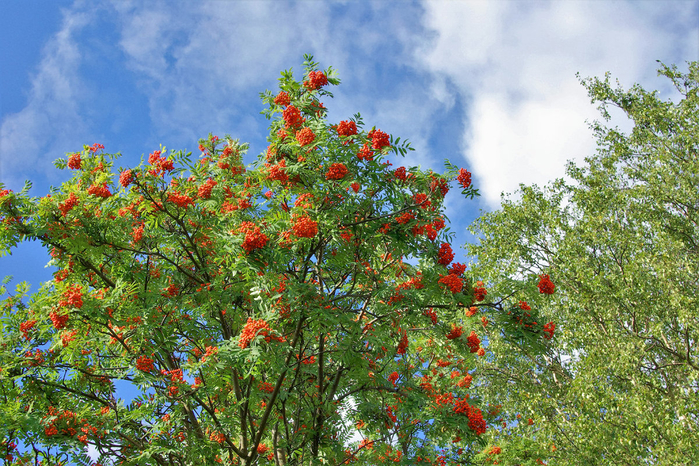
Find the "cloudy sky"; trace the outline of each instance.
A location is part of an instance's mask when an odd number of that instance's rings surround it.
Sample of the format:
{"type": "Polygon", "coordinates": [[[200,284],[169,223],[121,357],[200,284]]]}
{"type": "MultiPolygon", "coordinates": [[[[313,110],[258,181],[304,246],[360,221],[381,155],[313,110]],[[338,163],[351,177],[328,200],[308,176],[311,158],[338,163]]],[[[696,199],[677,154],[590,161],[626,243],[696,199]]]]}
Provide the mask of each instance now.
{"type": "MultiPolygon", "coordinates": [[[[334,122],[360,112],[366,123],[411,141],[417,150],[398,164],[427,166],[441,172],[445,158],[472,171],[482,197],[476,201],[460,200],[454,189],[449,198],[447,212],[459,246],[470,239],[464,230],[480,211],[497,208],[501,192],[513,192],[519,184],[543,183],[564,175],[564,161],[592,154],[595,145],[585,121],[598,117],[577,77],[601,76],[607,71],[626,88],[636,82],[670,96],[668,84],[656,76],[657,60],[685,68],[684,61],[699,59],[699,1],[375,1],[188,1],[172,2],[115,0],[111,1],[5,0],[0,7],[0,180],[8,188],[19,190],[26,178],[34,181],[33,195],[40,196],[66,178],[51,165],[53,160],[86,144],[103,143],[107,152],[122,152],[121,166],[133,166],[162,144],[174,149],[195,149],[200,136],[229,134],[252,144],[247,163],[265,149],[267,121],[261,116],[260,91],[275,89],[280,70],[293,68],[300,77],[304,53],[311,53],[322,67],[336,67],[343,84],[333,90],[336,98],[325,103],[334,122]]],[[[27,244],[12,257],[0,258],[0,275],[11,274],[33,281],[50,279],[46,255],[27,244]]]]}

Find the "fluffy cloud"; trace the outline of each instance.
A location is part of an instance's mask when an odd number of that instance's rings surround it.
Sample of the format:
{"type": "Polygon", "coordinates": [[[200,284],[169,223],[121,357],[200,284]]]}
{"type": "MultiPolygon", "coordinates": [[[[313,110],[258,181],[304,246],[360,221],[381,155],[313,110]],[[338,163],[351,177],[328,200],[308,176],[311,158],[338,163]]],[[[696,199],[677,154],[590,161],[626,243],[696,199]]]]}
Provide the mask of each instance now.
{"type": "Polygon", "coordinates": [[[203,2],[191,3],[106,1],[88,4],[79,1],[63,11],[67,24],[48,42],[32,92],[36,95],[22,112],[4,118],[5,148],[11,148],[41,125],[45,130],[44,139],[25,149],[34,154],[51,152],[51,159],[91,137],[105,142],[111,137],[123,149],[125,137],[144,148],[163,142],[170,147],[190,147],[209,132],[230,134],[252,142],[253,154],[262,149],[267,122],[258,114],[262,107],[257,94],[266,88],[275,89],[279,70],[293,67],[298,78],[303,54],[311,52],[323,67],[330,65],[339,70],[344,83],[335,101],[327,102],[334,118],[344,119],[361,110],[366,122],[403,136],[417,134],[412,139],[422,152],[415,162],[429,160],[427,141],[431,114],[437,111],[421,81],[426,76],[414,74],[413,51],[422,39],[419,20],[422,10],[418,3],[406,3],[400,10],[383,3],[323,2],[203,2]],[[39,122],[53,108],[62,110],[65,127],[61,133],[39,122]],[[81,94],[64,92],[60,86],[81,90],[81,94]],[[70,48],[74,57],[56,52],[70,48]],[[99,114],[89,114],[90,109],[99,109],[99,114]],[[93,100],[84,97],[89,89],[93,100]],[[53,69],[58,60],[60,73],[53,69]]]}
{"type": "Polygon", "coordinates": [[[253,155],[263,149],[267,122],[258,114],[262,107],[257,94],[266,88],[274,89],[279,71],[293,66],[298,78],[303,54],[311,52],[323,67],[331,65],[338,69],[345,83],[334,102],[328,102],[334,116],[342,120],[360,110],[368,123],[405,136],[405,130],[420,127],[426,133],[431,110],[424,104],[427,93],[402,96],[398,93],[422,89],[410,75],[412,52],[420,34],[414,35],[421,10],[415,3],[396,10],[384,4],[339,2],[201,2],[193,3],[104,1],[92,3],[78,1],[62,11],[64,20],[59,32],[49,38],[39,63],[26,107],[17,113],[3,116],[1,134],[4,181],[11,176],[21,178],[55,173],[50,163],[55,157],[94,139],[109,145],[107,150],[123,150],[130,144],[126,159],[162,142],[170,147],[190,147],[209,132],[232,135],[252,142],[253,155]]]}
{"type": "Polygon", "coordinates": [[[279,70],[293,67],[299,77],[302,54],[311,52],[322,65],[338,68],[343,82],[333,101],[326,102],[333,120],[345,119],[359,111],[367,124],[411,140],[417,150],[401,163],[437,167],[444,157],[471,168],[489,206],[496,206],[500,191],[513,191],[519,182],[540,184],[563,174],[564,160],[582,158],[595,148],[584,120],[598,116],[574,75],[597,76],[609,70],[626,85],[636,81],[655,87],[655,58],[674,63],[697,54],[696,2],[633,3],[567,2],[405,2],[400,5],[382,2],[128,2],[115,0],[89,4],[79,1],[64,11],[64,22],[46,46],[33,81],[27,107],[15,114],[4,116],[0,127],[3,179],[34,177],[29,167],[52,173],[50,160],[89,141],[110,143],[109,150],[126,150],[127,164],[151,146],[191,147],[206,133],[229,134],[252,143],[252,156],[264,149],[267,122],[260,116],[259,90],[274,89],[279,70]]]}
{"type": "MultiPolygon", "coordinates": [[[[432,115],[439,110],[439,102],[432,99],[424,85],[425,75],[417,74],[412,60],[413,52],[423,40],[421,34],[415,35],[422,9],[409,3],[402,9],[391,8],[383,3],[302,2],[294,3],[256,2],[181,4],[174,10],[170,5],[156,4],[143,8],[133,9],[116,2],[115,7],[121,16],[121,46],[127,58],[126,66],[139,74],[137,80],[148,100],[155,131],[162,137],[179,137],[181,143],[193,140],[210,131],[218,133],[228,132],[249,141],[252,134],[264,135],[266,122],[259,117],[260,103],[256,96],[264,88],[274,89],[279,70],[294,66],[296,77],[301,75],[300,63],[304,53],[312,53],[322,66],[330,65],[339,70],[343,83],[334,101],[327,102],[332,120],[346,119],[360,110],[367,124],[411,139],[416,150],[404,163],[424,164],[434,162],[428,141],[432,115]],[[167,114],[167,119],[159,119],[158,114],[167,114]],[[391,31],[388,36],[380,31],[391,31]]],[[[261,150],[252,140],[253,152],[261,150]]]]}
{"type": "Polygon", "coordinates": [[[435,75],[435,97],[446,100],[442,80],[450,80],[468,106],[463,132],[462,153],[477,178],[486,202],[491,207],[498,206],[501,192],[514,192],[519,183],[540,184],[564,175],[564,163],[568,159],[580,160],[594,151],[595,144],[584,120],[594,120],[598,115],[576,77],[601,76],[608,70],[626,86],[637,82],[652,88],[665,85],[654,79],[657,59],[671,63],[698,56],[697,4],[693,2],[467,2],[425,2],[424,25],[436,33],[436,38],[417,52],[417,60],[435,75]]]}
{"type": "Polygon", "coordinates": [[[31,79],[31,91],[28,97],[28,103],[21,111],[3,118],[0,128],[0,174],[7,185],[13,188],[20,188],[24,178],[32,174],[36,167],[47,167],[43,154],[53,150],[62,155],[69,147],[81,147],[81,141],[76,140],[84,132],[85,124],[79,110],[82,83],[77,71],[82,61],[82,56],[74,36],[89,22],[90,16],[86,13],[65,15],[60,29],[44,48],[43,57],[37,71],[31,79]]]}

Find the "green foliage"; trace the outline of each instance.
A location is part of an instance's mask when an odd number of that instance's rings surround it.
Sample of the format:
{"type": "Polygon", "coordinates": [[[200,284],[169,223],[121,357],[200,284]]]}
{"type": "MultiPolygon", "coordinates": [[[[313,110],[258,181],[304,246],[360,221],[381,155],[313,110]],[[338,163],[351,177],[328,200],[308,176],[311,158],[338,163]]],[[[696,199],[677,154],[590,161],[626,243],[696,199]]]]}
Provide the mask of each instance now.
{"type": "Polygon", "coordinates": [[[56,278],[29,297],[26,286],[7,296],[0,306],[0,408],[5,450],[27,462],[87,461],[85,450],[92,447],[103,464],[273,464],[277,465],[465,463],[481,446],[485,425],[478,396],[469,389],[479,344],[473,341],[482,324],[463,315],[476,298],[472,279],[454,264],[442,213],[444,198],[454,177],[467,190],[471,174],[450,165],[446,175],[414,168],[391,168],[387,154],[404,155],[412,147],[376,129],[366,132],[359,114],[349,121],[329,124],[320,98],[330,96],[324,86],[340,82],[330,69],[322,73],[308,56],[303,82],[295,81],[290,70],[281,74],[279,94],[262,93],[270,123],[269,147],[251,168],[240,164],[246,146],[227,136],[200,140],[201,157],[160,147],[136,168],[113,170],[116,157],[97,144],[56,163],[59,168],[74,170],[72,178],[49,196],[34,198],[0,189],[0,250],[6,252],[24,239],[39,239],[51,252],[56,278]],[[127,383],[138,396],[129,402],[121,398],[115,383],[127,383]]]}
{"type": "Polygon", "coordinates": [[[696,344],[699,339],[698,299],[699,241],[699,63],[692,62],[684,74],[675,67],[661,66],[659,73],[671,79],[680,96],[675,101],[664,101],[637,85],[628,90],[610,86],[609,78],[582,80],[593,102],[599,102],[603,117],[609,119],[609,106],[621,108],[634,124],[629,135],[596,121],[592,126],[598,142],[598,151],[580,166],[570,163],[567,172],[574,182],[559,180],[544,188],[521,186],[518,199],[503,201],[501,210],[483,215],[472,228],[482,241],[468,249],[477,259],[473,272],[493,284],[492,294],[538,303],[536,320],[554,320],[557,325],[554,343],[539,355],[532,354],[517,340],[496,330],[488,334],[492,358],[481,372],[479,390],[485,401],[502,403],[510,411],[502,416],[507,428],[490,431],[491,440],[511,458],[498,464],[522,464],[533,452],[548,465],[642,464],[665,465],[699,465],[699,352],[696,344]],[[539,273],[549,273],[556,284],[556,294],[540,303],[531,292],[530,281],[539,273]],[[515,413],[534,420],[530,426],[515,418],[515,413]]]}

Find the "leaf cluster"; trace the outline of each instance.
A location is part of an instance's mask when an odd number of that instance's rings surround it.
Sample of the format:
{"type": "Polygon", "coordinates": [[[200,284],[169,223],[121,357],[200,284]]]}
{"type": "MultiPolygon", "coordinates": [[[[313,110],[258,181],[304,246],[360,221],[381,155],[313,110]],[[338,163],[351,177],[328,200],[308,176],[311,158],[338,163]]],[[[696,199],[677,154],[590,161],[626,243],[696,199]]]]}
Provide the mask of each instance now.
{"type": "Polygon", "coordinates": [[[491,431],[495,442],[524,456],[528,451],[549,452],[540,458],[550,464],[697,464],[699,436],[699,370],[697,302],[699,187],[699,63],[691,62],[686,73],[673,66],[662,66],[658,73],[670,79],[679,94],[674,101],[664,101],[637,85],[628,90],[612,86],[608,77],[582,80],[593,102],[599,103],[604,119],[609,119],[608,107],[619,107],[634,124],[629,134],[595,121],[591,126],[598,141],[598,151],[581,165],[570,163],[567,170],[572,182],[558,180],[544,188],[521,186],[518,200],[504,200],[501,210],[482,216],[472,228],[483,240],[468,249],[478,260],[473,270],[494,284],[493,292],[501,296],[514,292],[518,299],[535,299],[519,286],[545,270],[555,279],[556,293],[538,308],[543,320],[556,319],[555,344],[537,356],[507,335],[491,333],[492,365],[481,374],[483,400],[497,400],[512,409],[501,432],[491,431]],[[520,424],[515,413],[536,422],[522,433],[514,430],[520,424]],[[523,446],[521,436],[533,445],[523,446]]]}

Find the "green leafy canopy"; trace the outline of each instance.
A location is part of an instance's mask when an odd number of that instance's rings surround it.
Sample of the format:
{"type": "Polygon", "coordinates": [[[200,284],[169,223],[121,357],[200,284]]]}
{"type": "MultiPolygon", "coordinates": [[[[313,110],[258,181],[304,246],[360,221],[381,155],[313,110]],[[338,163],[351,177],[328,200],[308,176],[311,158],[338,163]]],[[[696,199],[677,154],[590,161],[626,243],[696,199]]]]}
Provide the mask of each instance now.
{"type": "MultiPolygon", "coordinates": [[[[481,438],[491,417],[470,387],[479,354],[485,354],[478,337],[485,325],[473,314],[486,302],[484,289],[454,258],[443,213],[444,197],[455,179],[468,197],[476,194],[467,171],[448,164],[444,174],[412,167],[392,168],[387,157],[407,154],[411,145],[376,128],[366,132],[360,115],[331,125],[321,99],[331,96],[326,87],[340,83],[333,69],[322,70],[307,56],[302,81],[296,81],[291,71],[282,72],[278,92],[261,94],[270,123],[269,146],[252,167],[241,165],[246,146],[230,137],[210,136],[200,141],[198,157],[161,147],[135,168],[115,170],[116,157],[97,143],[56,162],[58,168],[72,170],[72,178],[49,195],[37,198],[0,188],[0,251],[6,253],[23,240],[38,239],[51,253],[55,278],[29,297],[27,285],[7,294],[0,306],[0,400],[2,448],[20,463],[72,461],[89,465],[88,448],[102,464],[162,465],[239,464],[374,464],[465,463],[483,444],[481,438]],[[127,383],[138,396],[125,400],[115,385],[127,383]]],[[[541,328],[529,328],[536,345],[542,346],[541,328]]]]}
{"type": "Polygon", "coordinates": [[[628,90],[610,85],[610,76],[582,80],[593,102],[599,103],[604,118],[608,120],[611,105],[622,110],[634,124],[629,134],[595,121],[592,125],[599,149],[581,165],[570,163],[567,172],[572,181],[559,180],[543,188],[522,185],[518,200],[504,200],[500,210],[483,215],[472,228],[483,240],[468,250],[476,259],[472,271],[494,286],[489,292],[502,297],[516,290],[521,300],[533,298],[522,285],[544,270],[556,279],[556,294],[538,305],[539,319],[554,319],[558,326],[554,344],[537,356],[509,336],[494,331],[488,334],[492,358],[481,372],[479,391],[485,401],[500,402],[510,411],[504,415],[507,428],[491,431],[490,441],[502,447],[499,464],[535,464],[536,458],[545,459],[548,465],[642,464],[665,465],[699,465],[699,351],[698,283],[699,254],[699,62],[690,62],[687,73],[663,64],[658,73],[671,81],[677,92],[674,101],[666,101],[636,85],[628,90]],[[521,425],[531,417],[534,429],[521,425]]]}

